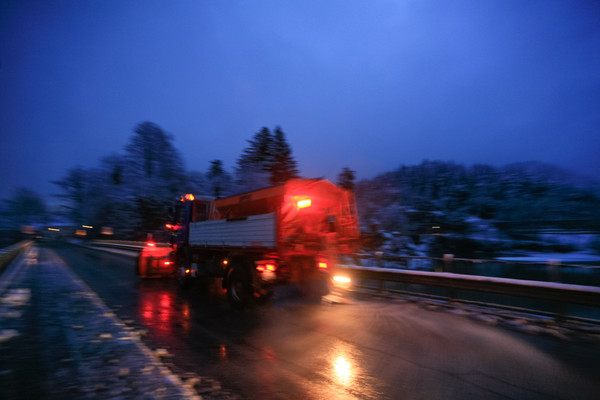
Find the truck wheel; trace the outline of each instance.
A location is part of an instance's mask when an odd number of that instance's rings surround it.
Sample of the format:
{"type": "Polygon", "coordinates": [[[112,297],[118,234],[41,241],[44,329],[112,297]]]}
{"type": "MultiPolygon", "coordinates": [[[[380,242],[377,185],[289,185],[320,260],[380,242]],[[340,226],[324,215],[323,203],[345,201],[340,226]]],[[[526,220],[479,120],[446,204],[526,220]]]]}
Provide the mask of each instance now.
{"type": "Polygon", "coordinates": [[[237,309],[241,309],[245,307],[249,304],[252,294],[250,280],[246,273],[241,268],[233,268],[230,273],[227,282],[227,292],[229,301],[232,306],[237,309]]]}
{"type": "Polygon", "coordinates": [[[193,284],[194,280],[190,275],[185,273],[185,267],[178,267],[175,271],[175,275],[177,283],[180,288],[185,289],[189,287],[193,284]]]}
{"type": "Polygon", "coordinates": [[[189,246],[185,246],[176,256],[175,271],[175,276],[179,286],[182,288],[187,288],[193,283],[193,279],[190,275],[185,273],[186,269],[190,268],[192,261],[192,250],[189,246]]]}

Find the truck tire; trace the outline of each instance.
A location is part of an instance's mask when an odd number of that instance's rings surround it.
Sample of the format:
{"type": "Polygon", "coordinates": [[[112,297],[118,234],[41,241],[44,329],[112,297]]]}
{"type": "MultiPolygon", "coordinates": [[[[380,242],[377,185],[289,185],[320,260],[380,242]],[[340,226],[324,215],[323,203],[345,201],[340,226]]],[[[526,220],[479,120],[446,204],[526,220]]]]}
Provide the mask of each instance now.
{"type": "Polygon", "coordinates": [[[188,245],[182,249],[176,255],[175,276],[179,286],[182,288],[186,288],[190,286],[193,282],[193,278],[185,273],[185,269],[191,267],[192,259],[192,250],[188,245]]]}
{"type": "Polygon", "coordinates": [[[229,301],[233,308],[242,309],[248,306],[252,297],[252,291],[250,279],[246,271],[239,267],[235,267],[230,270],[227,281],[227,293],[229,301]]]}

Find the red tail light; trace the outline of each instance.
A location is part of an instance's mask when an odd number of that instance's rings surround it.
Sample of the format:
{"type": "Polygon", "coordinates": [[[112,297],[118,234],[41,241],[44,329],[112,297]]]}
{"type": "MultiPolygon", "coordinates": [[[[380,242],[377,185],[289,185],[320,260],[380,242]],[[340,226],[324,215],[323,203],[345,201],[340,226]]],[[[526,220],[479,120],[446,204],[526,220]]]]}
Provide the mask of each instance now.
{"type": "Polygon", "coordinates": [[[151,241],[150,241],[146,243],[146,246],[149,247],[155,247],[156,245],[156,243],[151,241]]]}
{"type": "Polygon", "coordinates": [[[276,271],[277,268],[275,264],[274,263],[270,263],[260,262],[256,267],[257,271],[263,272],[264,271],[268,271],[272,272],[276,271]]]}

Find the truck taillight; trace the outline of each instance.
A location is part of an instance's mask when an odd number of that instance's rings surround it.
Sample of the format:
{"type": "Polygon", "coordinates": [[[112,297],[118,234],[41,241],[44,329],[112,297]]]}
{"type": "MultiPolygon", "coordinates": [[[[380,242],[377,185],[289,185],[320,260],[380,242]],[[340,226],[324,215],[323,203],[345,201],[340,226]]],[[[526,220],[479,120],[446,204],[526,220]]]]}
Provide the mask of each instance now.
{"type": "Polygon", "coordinates": [[[148,241],[146,244],[147,247],[156,247],[156,243],[151,241],[148,241]]]}
{"type": "Polygon", "coordinates": [[[319,262],[318,263],[318,268],[321,270],[325,270],[329,267],[328,266],[327,262],[321,261],[319,262]]]}
{"type": "Polygon", "coordinates": [[[276,269],[276,265],[272,263],[264,263],[266,264],[261,263],[257,265],[256,269],[261,272],[265,271],[269,271],[274,272],[276,269]]]}

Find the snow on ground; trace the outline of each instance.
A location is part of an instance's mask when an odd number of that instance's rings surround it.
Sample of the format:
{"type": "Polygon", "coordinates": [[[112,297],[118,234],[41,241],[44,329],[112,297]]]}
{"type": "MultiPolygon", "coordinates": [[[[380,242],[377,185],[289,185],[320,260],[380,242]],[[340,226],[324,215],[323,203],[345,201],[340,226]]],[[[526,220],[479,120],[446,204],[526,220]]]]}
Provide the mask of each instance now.
{"type": "Polygon", "coordinates": [[[600,255],[581,252],[576,252],[574,253],[530,253],[524,256],[506,257],[498,257],[497,260],[512,261],[543,262],[546,262],[550,260],[557,260],[562,263],[569,262],[600,262],[600,255]]]}

